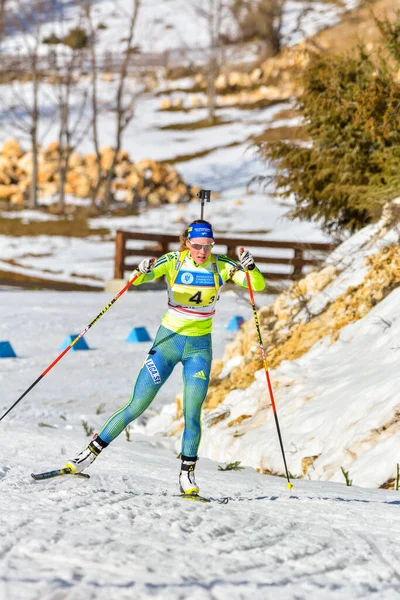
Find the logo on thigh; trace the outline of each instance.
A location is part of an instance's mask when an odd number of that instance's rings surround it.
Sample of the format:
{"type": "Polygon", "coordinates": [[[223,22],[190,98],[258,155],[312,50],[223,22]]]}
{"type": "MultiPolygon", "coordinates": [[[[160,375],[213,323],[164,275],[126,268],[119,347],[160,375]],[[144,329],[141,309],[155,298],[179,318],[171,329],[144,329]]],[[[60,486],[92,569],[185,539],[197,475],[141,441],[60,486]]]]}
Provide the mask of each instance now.
{"type": "Polygon", "coordinates": [[[150,374],[155,384],[160,384],[161,382],[161,378],[157,368],[154,362],[151,358],[148,358],[145,362],[146,367],[150,374]]]}

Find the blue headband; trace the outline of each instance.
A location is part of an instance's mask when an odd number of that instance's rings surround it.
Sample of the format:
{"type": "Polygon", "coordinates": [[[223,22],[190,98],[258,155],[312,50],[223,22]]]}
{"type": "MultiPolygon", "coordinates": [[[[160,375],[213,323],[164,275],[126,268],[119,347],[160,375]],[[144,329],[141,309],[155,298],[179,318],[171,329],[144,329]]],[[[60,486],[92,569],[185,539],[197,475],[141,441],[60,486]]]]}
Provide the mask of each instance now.
{"type": "Polygon", "coordinates": [[[192,223],[188,228],[188,239],[197,238],[210,238],[214,239],[213,233],[211,225],[204,223],[192,223]]]}

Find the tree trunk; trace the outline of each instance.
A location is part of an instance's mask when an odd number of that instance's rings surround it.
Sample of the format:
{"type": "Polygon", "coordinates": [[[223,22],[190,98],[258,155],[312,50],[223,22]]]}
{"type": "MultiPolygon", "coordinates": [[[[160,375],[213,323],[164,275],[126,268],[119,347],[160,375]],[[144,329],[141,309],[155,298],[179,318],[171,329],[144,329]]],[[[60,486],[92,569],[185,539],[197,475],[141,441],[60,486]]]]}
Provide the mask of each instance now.
{"type": "Polygon", "coordinates": [[[38,147],[37,145],[36,130],[34,134],[33,132],[31,137],[32,147],[32,174],[30,187],[29,202],[29,207],[32,209],[36,209],[38,206],[38,192],[37,188],[38,174],[38,147]]]}

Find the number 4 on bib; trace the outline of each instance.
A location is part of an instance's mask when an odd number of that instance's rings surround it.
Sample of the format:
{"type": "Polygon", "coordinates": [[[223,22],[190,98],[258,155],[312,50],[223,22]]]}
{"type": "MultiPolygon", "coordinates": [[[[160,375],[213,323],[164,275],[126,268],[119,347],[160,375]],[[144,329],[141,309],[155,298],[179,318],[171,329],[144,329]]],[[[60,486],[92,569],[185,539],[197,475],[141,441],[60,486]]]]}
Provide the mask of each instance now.
{"type": "Polygon", "coordinates": [[[193,302],[194,303],[199,304],[202,302],[201,291],[197,291],[193,296],[189,298],[189,302],[193,302]]]}

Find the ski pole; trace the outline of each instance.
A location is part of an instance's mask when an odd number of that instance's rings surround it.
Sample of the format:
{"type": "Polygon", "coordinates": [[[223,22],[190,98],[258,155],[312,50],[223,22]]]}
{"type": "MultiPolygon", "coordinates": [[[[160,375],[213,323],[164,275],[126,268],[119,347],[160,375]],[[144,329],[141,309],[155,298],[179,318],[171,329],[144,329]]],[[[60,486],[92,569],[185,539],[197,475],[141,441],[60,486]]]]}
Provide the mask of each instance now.
{"type": "MultiPolygon", "coordinates": [[[[245,269],[245,273],[247,281],[251,305],[252,305],[253,314],[257,332],[260,349],[266,376],[268,388],[278,434],[280,446],[282,453],[285,470],[288,483],[287,485],[287,489],[292,489],[293,485],[290,481],[283,445],[280,429],[277,413],[273,391],[269,374],[269,371],[266,359],[258,317],[255,305],[255,301],[248,269],[245,269]]],[[[244,252],[244,248],[240,248],[240,253],[244,252]]]]}
{"type": "MultiPolygon", "coordinates": [[[[62,352],[25,391],[4,414],[0,418],[0,422],[39,382],[61,359],[85,334],[100,318],[104,314],[108,311],[108,310],[119,298],[133,283],[142,273],[139,272],[136,276],[131,279],[125,286],[97,316],[91,322],[62,352]]],[[[156,261],[153,257],[152,262],[156,261]]]]}

